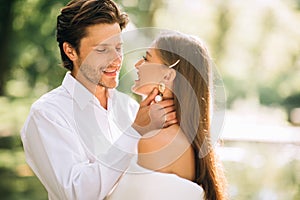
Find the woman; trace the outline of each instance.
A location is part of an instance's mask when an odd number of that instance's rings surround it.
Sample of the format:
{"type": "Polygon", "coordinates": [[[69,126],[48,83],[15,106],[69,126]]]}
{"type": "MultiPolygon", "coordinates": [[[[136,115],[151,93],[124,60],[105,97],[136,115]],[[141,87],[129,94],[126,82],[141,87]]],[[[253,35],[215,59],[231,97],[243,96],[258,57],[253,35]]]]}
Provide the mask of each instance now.
{"type": "Polygon", "coordinates": [[[151,132],[141,139],[138,146],[138,155],[137,162],[131,165],[111,194],[107,199],[190,199],[188,200],[198,199],[217,200],[226,199],[225,180],[222,169],[210,142],[210,120],[211,96],[210,92],[211,82],[211,62],[206,48],[197,38],[179,33],[170,32],[165,34],[161,34],[147,51],[143,59],[136,63],[139,79],[135,81],[135,85],[131,88],[133,92],[140,95],[147,95],[156,87],[160,93],[155,100],[159,101],[163,99],[174,99],[178,124],[173,125],[163,129],[151,132]]]}

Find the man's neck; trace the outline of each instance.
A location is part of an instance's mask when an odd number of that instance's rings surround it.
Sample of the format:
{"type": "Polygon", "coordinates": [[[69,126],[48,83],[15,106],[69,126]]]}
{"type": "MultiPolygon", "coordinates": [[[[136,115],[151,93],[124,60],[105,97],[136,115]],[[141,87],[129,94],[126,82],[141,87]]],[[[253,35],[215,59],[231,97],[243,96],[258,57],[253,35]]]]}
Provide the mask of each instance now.
{"type": "Polygon", "coordinates": [[[97,98],[100,103],[101,106],[105,109],[107,109],[107,105],[109,93],[108,92],[108,88],[107,88],[100,86],[96,86],[96,90],[94,92],[95,97],[97,98]]]}
{"type": "Polygon", "coordinates": [[[77,73],[71,72],[72,76],[84,86],[97,98],[101,106],[105,109],[107,109],[108,93],[108,88],[101,86],[95,85],[97,84],[92,83],[83,77],[80,73],[76,74],[77,73]]]}

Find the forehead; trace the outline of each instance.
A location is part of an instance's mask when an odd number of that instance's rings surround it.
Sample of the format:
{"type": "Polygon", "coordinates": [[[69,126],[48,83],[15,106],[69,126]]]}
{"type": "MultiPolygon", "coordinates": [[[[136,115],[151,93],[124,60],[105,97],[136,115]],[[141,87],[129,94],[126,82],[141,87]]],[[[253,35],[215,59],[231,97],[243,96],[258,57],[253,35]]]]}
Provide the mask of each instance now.
{"type": "Polygon", "coordinates": [[[98,24],[87,27],[86,32],[86,37],[82,38],[82,41],[87,43],[93,46],[96,46],[102,44],[112,44],[119,43],[122,41],[121,36],[121,31],[120,27],[118,23],[113,23],[115,24],[98,24]]]}
{"type": "Polygon", "coordinates": [[[148,58],[148,60],[158,63],[162,63],[161,64],[163,63],[159,55],[159,50],[153,47],[151,47],[147,49],[146,54],[148,58]]]}

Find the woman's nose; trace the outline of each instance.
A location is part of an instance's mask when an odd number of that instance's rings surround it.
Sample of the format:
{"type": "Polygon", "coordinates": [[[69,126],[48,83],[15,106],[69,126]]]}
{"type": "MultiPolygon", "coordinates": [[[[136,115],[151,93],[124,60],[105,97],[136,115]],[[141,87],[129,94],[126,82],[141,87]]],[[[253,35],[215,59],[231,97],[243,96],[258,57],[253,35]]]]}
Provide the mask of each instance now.
{"type": "Polygon", "coordinates": [[[144,63],[144,59],[140,59],[135,65],[136,68],[139,68],[141,64],[142,65],[144,63]]]}

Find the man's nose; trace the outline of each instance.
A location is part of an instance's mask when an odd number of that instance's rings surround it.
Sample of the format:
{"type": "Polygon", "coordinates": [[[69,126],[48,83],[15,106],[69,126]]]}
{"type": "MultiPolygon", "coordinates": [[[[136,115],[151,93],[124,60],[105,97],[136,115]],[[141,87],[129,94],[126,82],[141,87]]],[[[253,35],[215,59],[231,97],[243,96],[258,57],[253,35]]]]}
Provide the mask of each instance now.
{"type": "Polygon", "coordinates": [[[121,65],[123,57],[122,53],[115,50],[112,56],[112,63],[111,61],[112,65],[121,65]]]}

